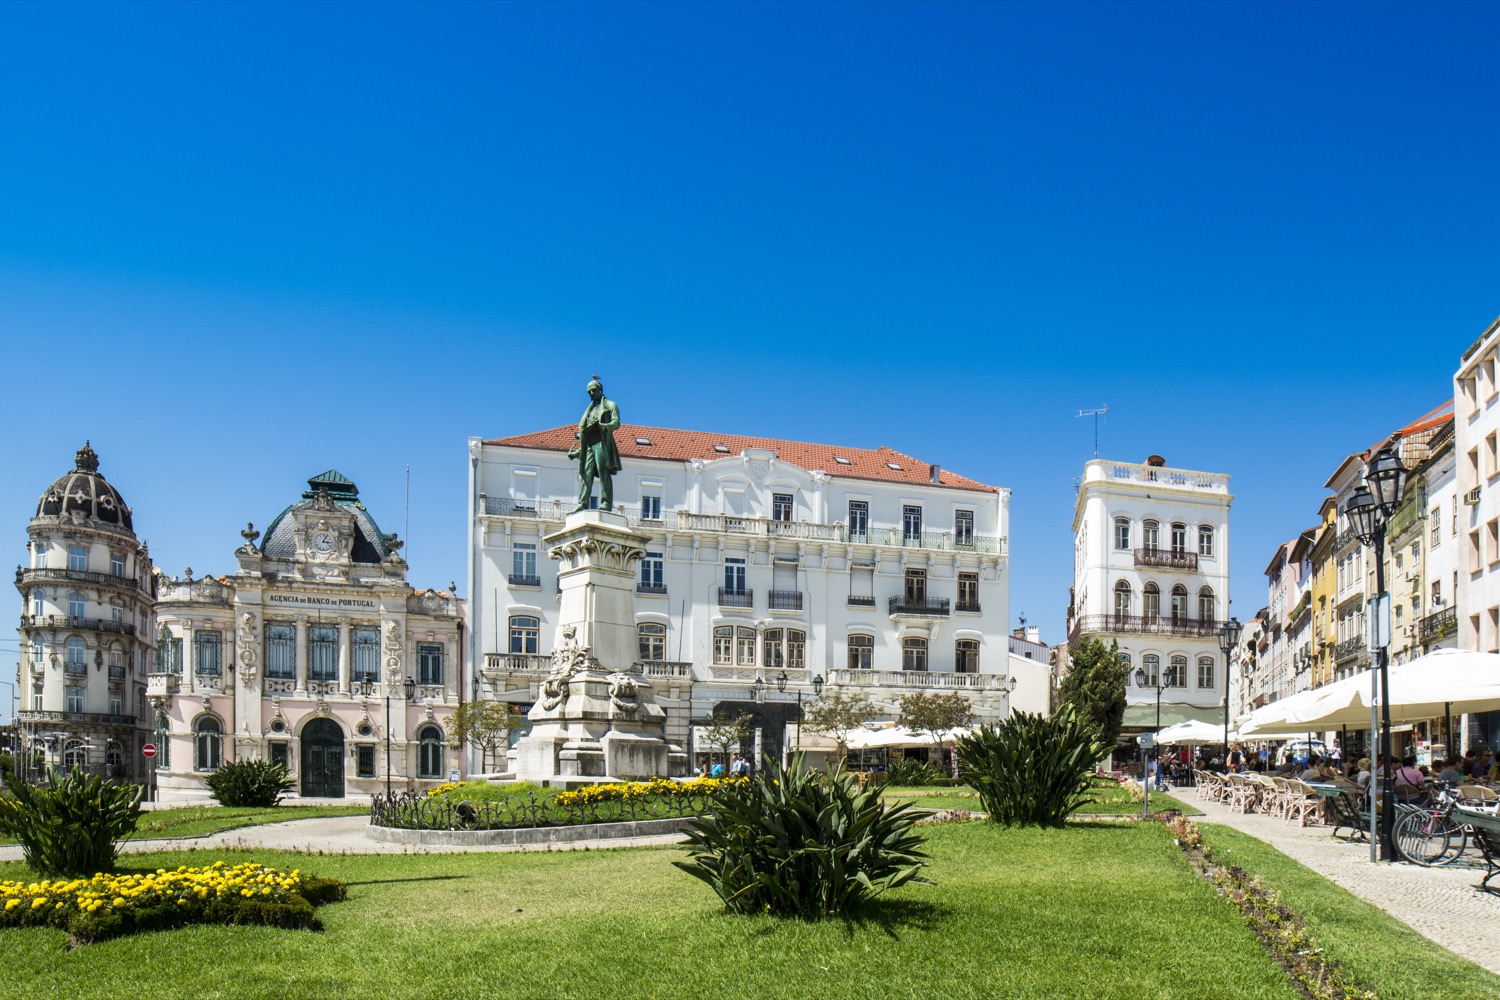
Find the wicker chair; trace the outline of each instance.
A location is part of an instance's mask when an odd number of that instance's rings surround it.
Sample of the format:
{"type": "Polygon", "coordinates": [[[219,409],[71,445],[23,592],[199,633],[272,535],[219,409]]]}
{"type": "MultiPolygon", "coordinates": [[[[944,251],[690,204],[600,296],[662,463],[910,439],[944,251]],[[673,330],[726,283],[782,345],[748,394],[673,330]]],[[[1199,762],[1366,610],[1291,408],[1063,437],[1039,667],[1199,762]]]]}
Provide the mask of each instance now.
{"type": "Polygon", "coordinates": [[[1288,794],[1286,817],[1288,821],[1296,820],[1299,826],[1308,825],[1308,818],[1312,817],[1313,825],[1321,825],[1321,797],[1311,787],[1301,780],[1287,780],[1288,794]]]}
{"type": "Polygon", "coordinates": [[[1469,784],[1463,784],[1458,787],[1457,792],[1464,805],[1477,809],[1494,811],[1500,803],[1500,794],[1494,790],[1484,786],[1469,784]]]}

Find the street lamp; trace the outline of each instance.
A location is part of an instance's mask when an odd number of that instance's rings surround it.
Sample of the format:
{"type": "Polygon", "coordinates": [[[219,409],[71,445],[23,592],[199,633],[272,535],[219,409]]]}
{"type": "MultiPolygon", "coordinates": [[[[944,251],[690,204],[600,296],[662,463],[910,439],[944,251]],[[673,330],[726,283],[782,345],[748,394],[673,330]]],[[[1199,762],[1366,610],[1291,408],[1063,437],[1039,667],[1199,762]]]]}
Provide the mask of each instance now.
{"type": "MultiPolygon", "coordinates": [[[[386,793],[388,801],[392,795],[392,748],[391,725],[391,698],[389,688],[387,688],[385,699],[385,720],[387,759],[386,793]]],[[[404,679],[403,688],[406,701],[410,702],[414,696],[417,682],[409,676],[404,679]]]]}
{"type": "Polygon", "coordinates": [[[752,702],[759,703],[765,685],[761,677],[757,675],[751,686],[750,690],[752,702]]]}
{"type": "Polygon", "coordinates": [[[1358,486],[1342,509],[1350,528],[1363,546],[1374,548],[1376,577],[1375,622],[1376,655],[1381,713],[1377,759],[1382,755],[1386,757],[1382,785],[1382,800],[1385,805],[1380,818],[1380,855],[1383,860],[1395,861],[1393,845],[1394,807],[1394,769],[1390,756],[1390,717],[1388,667],[1388,627],[1382,628],[1388,609],[1384,568],[1385,526],[1402,502],[1407,471],[1395,453],[1388,446],[1382,448],[1366,466],[1364,483],[1358,486]]]}
{"type": "Polygon", "coordinates": [[[1012,713],[1011,698],[1018,685],[1018,679],[1014,676],[1010,676],[1006,684],[1006,715],[1007,717],[1012,713]]]}
{"type": "Polygon", "coordinates": [[[1218,636],[1220,648],[1225,654],[1224,736],[1223,759],[1227,771],[1229,759],[1229,712],[1230,655],[1237,645],[1243,627],[1236,618],[1232,617],[1220,625],[1218,636]]]}
{"type": "MultiPolygon", "coordinates": [[[[1143,666],[1136,669],[1135,676],[1137,686],[1144,688],[1154,686],[1156,694],[1156,725],[1155,732],[1159,732],[1161,728],[1160,718],[1161,696],[1162,692],[1175,678],[1175,669],[1169,666],[1167,671],[1160,673],[1155,681],[1148,684],[1148,676],[1143,666]]],[[[1149,784],[1148,763],[1145,752],[1147,748],[1143,746],[1142,775],[1141,774],[1144,797],[1143,806],[1145,813],[1149,815],[1149,784]]],[[[1153,732],[1151,749],[1155,752],[1153,732]]],[[[1160,777],[1160,767],[1158,763],[1158,780],[1160,777]]]]}

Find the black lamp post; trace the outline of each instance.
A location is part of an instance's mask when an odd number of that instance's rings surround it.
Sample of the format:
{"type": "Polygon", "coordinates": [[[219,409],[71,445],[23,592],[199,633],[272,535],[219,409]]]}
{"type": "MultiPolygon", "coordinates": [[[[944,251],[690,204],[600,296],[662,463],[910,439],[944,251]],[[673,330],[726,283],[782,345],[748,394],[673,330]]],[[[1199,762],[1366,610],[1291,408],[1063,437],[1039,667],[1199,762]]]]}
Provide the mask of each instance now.
{"type": "Polygon", "coordinates": [[[1145,688],[1154,687],[1156,694],[1156,731],[1161,731],[1160,716],[1161,695],[1163,690],[1170,685],[1170,681],[1174,678],[1173,668],[1169,667],[1166,671],[1161,672],[1156,681],[1148,684],[1147,680],[1148,676],[1143,667],[1138,667],[1135,673],[1137,686],[1145,688]]]}
{"type": "Polygon", "coordinates": [[[1236,618],[1232,617],[1220,625],[1218,636],[1221,649],[1225,655],[1224,735],[1223,759],[1227,771],[1229,758],[1230,674],[1231,664],[1230,657],[1238,642],[1243,627],[1236,618]]]}
{"type": "Polygon", "coordinates": [[[1364,547],[1374,547],[1376,576],[1375,628],[1374,636],[1377,640],[1376,658],[1380,688],[1381,730],[1377,758],[1385,756],[1382,786],[1383,807],[1380,820],[1381,859],[1395,861],[1393,845],[1394,807],[1394,772],[1390,750],[1390,716],[1388,670],[1388,628],[1381,628],[1388,611],[1384,568],[1385,530],[1387,522],[1401,504],[1407,471],[1390,447],[1384,447],[1366,466],[1364,484],[1358,486],[1342,509],[1351,529],[1364,547]]]}
{"type": "MultiPolygon", "coordinates": [[[[392,749],[391,726],[391,696],[388,688],[385,697],[385,721],[387,752],[387,766],[386,789],[387,799],[392,796],[392,749]]],[[[408,676],[403,683],[404,694],[407,702],[411,701],[415,695],[416,683],[412,677],[408,676]]]]}

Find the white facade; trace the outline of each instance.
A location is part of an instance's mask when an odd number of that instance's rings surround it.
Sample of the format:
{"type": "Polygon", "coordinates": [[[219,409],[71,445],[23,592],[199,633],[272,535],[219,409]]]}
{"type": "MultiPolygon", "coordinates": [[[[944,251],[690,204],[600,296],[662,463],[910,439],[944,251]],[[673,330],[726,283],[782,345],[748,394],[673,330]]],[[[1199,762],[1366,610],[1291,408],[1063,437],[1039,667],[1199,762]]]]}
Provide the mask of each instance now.
{"type": "Polygon", "coordinates": [[[1465,353],[1454,379],[1459,538],[1458,553],[1458,648],[1500,653],[1500,442],[1500,375],[1497,371],[1497,354],[1500,350],[1500,319],[1495,320],[1465,353]]]}
{"type": "Polygon", "coordinates": [[[1229,618],[1229,510],[1232,499],[1227,475],[1170,468],[1154,455],[1143,464],[1096,460],[1087,463],[1074,510],[1075,574],[1068,643],[1089,637],[1118,642],[1120,654],[1130,662],[1125,727],[1152,727],[1155,718],[1134,706],[1156,706],[1158,677],[1167,685],[1161,693],[1162,704],[1176,706],[1176,713],[1164,713],[1163,718],[1193,717],[1211,721],[1222,718],[1227,681],[1218,628],[1229,618]],[[1136,669],[1145,668],[1147,685],[1137,684],[1136,669]]]}
{"type": "MultiPolygon", "coordinates": [[[[631,527],[652,536],[634,594],[641,671],[652,679],[658,703],[666,710],[668,740],[688,748],[691,726],[719,709],[756,716],[764,749],[775,753],[783,727],[814,694],[814,681],[870,696],[884,719],[894,719],[901,696],[916,691],[961,692],[982,718],[993,720],[1008,710],[1008,491],[979,484],[888,449],[869,450],[625,425],[614,434],[624,468],[614,476],[615,507],[631,527]]],[[[557,566],[541,542],[575,505],[579,486],[577,462],[566,457],[575,430],[570,426],[513,438],[470,441],[470,616],[476,695],[527,707],[535,700],[553,645],[558,613],[557,566]]]]}

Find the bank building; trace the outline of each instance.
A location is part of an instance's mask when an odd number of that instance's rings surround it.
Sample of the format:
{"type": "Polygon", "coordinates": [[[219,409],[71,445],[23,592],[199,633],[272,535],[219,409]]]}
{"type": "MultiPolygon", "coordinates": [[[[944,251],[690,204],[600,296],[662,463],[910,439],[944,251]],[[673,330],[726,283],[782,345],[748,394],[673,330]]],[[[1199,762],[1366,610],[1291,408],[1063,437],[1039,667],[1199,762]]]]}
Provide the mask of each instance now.
{"type": "Polygon", "coordinates": [[[434,786],[458,765],[456,752],[447,747],[449,722],[463,688],[463,602],[447,591],[412,589],[396,535],[382,532],[349,479],[331,469],[308,480],[301,498],[273,518],[262,534],[246,526],[233,573],[157,577],[155,658],[145,685],[157,754],[155,775],[162,800],[207,798],[206,776],[228,759],[267,758],[289,767],[302,797],[331,798],[434,786]]]}

